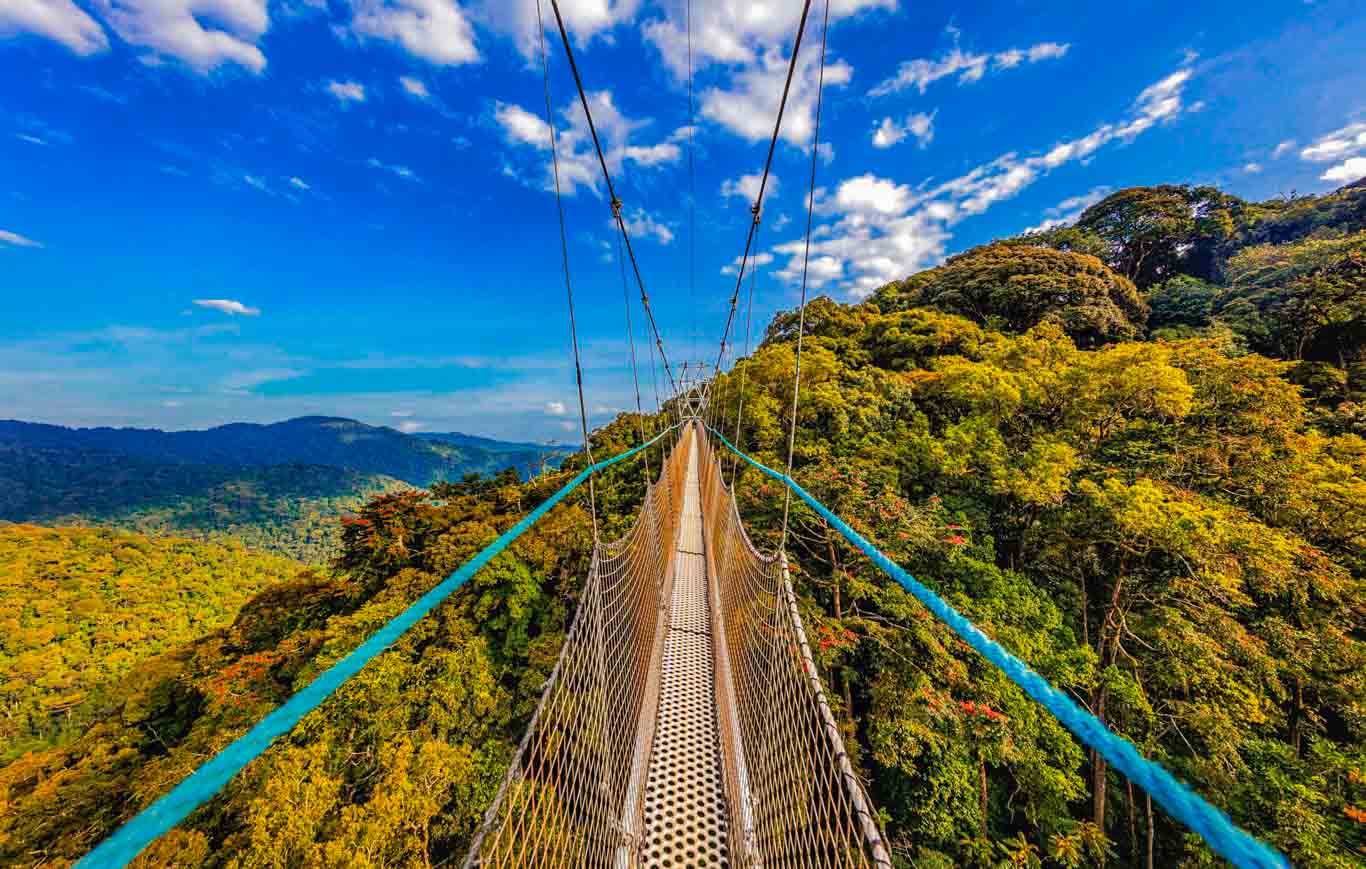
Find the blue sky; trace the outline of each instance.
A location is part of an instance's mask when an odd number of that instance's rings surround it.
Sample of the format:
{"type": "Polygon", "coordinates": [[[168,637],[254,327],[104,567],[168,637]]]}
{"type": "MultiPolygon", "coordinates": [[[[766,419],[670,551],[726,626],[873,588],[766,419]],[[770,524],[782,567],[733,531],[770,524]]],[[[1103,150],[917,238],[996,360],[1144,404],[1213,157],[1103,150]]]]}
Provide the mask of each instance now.
{"type": "MultiPolygon", "coordinates": [[[[573,439],[575,406],[532,0],[0,0],[0,416],[83,425],[190,427],[324,412],[412,430],[458,430],[503,437],[573,439]]],[[[1358,0],[1303,2],[982,3],[837,0],[832,4],[812,270],[816,290],[846,301],[986,240],[1071,217],[1106,191],[1140,183],[1213,183],[1249,199],[1328,190],[1366,172],[1366,17],[1358,0]]],[[[734,278],[726,272],[742,249],[754,176],[760,169],[800,3],[693,0],[693,49],[696,72],[696,292],[690,291],[684,5],[676,0],[567,0],[563,5],[671,361],[714,356],[734,278]]],[[[588,401],[596,424],[633,403],[620,275],[607,205],[562,52],[551,42],[551,100],[560,139],[588,401]]],[[[796,301],[822,0],[816,2],[760,232],[754,330],[796,301]]],[[[643,361],[643,318],[637,300],[631,312],[643,361]]],[[[646,404],[654,402],[648,369],[641,371],[646,404]]]]}

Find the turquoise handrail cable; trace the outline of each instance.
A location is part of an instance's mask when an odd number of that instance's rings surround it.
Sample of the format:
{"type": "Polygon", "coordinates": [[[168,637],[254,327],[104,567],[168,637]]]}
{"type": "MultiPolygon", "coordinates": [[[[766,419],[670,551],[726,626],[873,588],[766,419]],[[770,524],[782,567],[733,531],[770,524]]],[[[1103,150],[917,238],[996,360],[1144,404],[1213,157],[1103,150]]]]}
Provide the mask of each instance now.
{"type": "Polygon", "coordinates": [[[125,824],[76,864],[81,869],[125,866],[147,846],[212,797],[247,764],[262,754],[276,738],[286,733],[368,663],[461,586],[596,471],[600,471],[645,450],[677,427],[677,423],[636,447],[587,467],[557,492],[448,577],[373,634],[369,638],[171,790],[125,824]]]}
{"type": "Polygon", "coordinates": [[[1288,869],[1289,864],[1285,857],[1235,825],[1227,815],[1201,798],[1158,764],[1142,756],[1130,742],[1109,730],[1103,723],[996,642],[987,637],[972,622],[878,550],[788,476],[765,466],[737,449],[716,429],[707,427],[731,451],[764,474],[785,485],[964,640],[1008,676],[1024,692],[1047,709],[1082,742],[1096,750],[1186,826],[1200,835],[1215,851],[1241,869],[1288,869]]]}

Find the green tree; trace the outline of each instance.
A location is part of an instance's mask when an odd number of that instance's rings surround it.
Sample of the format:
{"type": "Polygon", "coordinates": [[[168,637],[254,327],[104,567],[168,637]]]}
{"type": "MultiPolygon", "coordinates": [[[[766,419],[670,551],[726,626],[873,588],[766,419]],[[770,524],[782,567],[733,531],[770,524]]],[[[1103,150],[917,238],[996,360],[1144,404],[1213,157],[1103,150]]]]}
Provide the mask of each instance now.
{"type": "Polygon", "coordinates": [[[1042,322],[1056,323],[1083,346],[1093,346],[1113,340],[1137,336],[1147,316],[1146,306],[1129,280],[1113,272],[1093,256],[1060,251],[1039,245],[999,242],[979,247],[949,259],[944,265],[919,274],[907,282],[882,289],[873,300],[885,314],[918,304],[965,316],[977,323],[1013,332],[1023,332],[1042,322]]]}

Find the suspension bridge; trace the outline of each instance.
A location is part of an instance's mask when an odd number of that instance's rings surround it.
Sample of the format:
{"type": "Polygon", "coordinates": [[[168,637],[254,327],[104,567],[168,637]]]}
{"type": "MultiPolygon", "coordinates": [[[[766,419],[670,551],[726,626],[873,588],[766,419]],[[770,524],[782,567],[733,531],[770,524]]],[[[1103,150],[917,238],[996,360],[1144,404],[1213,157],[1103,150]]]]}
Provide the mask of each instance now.
{"type": "MultiPolygon", "coordinates": [[[[595,460],[584,396],[543,22],[540,47],[570,331],[587,468],[492,543],[161,798],[128,821],[76,865],[83,867],[122,866],[213,797],[245,766],[452,594],[554,507],[585,486],[592,521],[593,555],[569,633],[499,789],[471,841],[463,867],[479,867],[879,867],[899,866],[885,838],[876,811],[847,753],[810,649],[788,572],[786,543],[791,499],[799,499],[1074,734],[1233,865],[1253,869],[1289,866],[1284,857],[1246,832],[988,636],[803,489],[793,478],[809,257],[829,5],[825,2],[813,136],[806,236],[785,473],[763,465],[737,447],[745,405],[737,405],[732,441],[709,393],[726,359],[745,275],[751,276],[744,352],[749,348],[754,271],[748,269],[761,218],[764,194],[812,2],[803,0],[777,115],[715,363],[669,363],[557,0],[549,2],[597,154],[620,240],[619,253],[641,442],[610,458],[595,460]],[[600,539],[595,475],[641,455],[647,480],[642,506],[629,530],[617,541],[600,539]],[[783,486],[782,536],[776,551],[762,552],[747,531],[732,490],[738,466],[764,474],[783,486]],[[630,314],[629,264],[651,334],[651,373],[663,369],[667,396],[654,407],[673,424],[647,436],[630,314]],[[649,454],[658,445],[662,459],[652,476],[649,454]],[[722,454],[732,462],[728,486],[722,454]]],[[[692,121],[691,6],[688,2],[689,116],[692,121]]]]}

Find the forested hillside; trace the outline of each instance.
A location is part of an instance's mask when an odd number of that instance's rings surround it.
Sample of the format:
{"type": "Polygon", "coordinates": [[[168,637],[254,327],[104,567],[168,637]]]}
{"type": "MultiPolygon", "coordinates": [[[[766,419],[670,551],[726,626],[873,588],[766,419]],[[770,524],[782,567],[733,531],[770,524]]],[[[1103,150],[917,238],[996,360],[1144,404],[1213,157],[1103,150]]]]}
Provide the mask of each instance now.
{"type": "MultiPolygon", "coordinates": [[[[799,482],[994,637],[1299,866],[1352,867],[1366,864],[1366,442],[1362,436],[1366,351],[1365,190],[1253,204],[1204,187],[1122,190],[1085,212],[1077,226],[973,249],[851,305],[816,299],[806,314],[794,474],[799,482]]],[[[542,522],[144,857],[145,865],[436,865],[458,861],[509,760],[566,631],[590,550],[587,510],[567,502],[542,522]]],[[[1099,760],[800,504],[790,545],[802,614],[856,767],[867,783],[901,867],[1217,866],[1210,851],[1099,760]]],[[[106,714],[72,743],[28,754],[0,770],[0,863],[66,865],[325,668],[564,482],[563,473],[521,483],[507,476],[377,497],[345,524],[334,570],[273,587],[248,604],[230,627],[146,662],[110,696],[106,714]]],[[[777,316],[762,346],[713,386],[714,415],[732,429],[745,382],[739,445],[767,464],[784,462],[798,316],[777,316]]],[[[783,500],[773,481],[744,471],[737,482],[741,510],[756,542],[776,544],[783,500]]],[[[642,493],[639,462],[614,467],[597,486],[606,538],[625,529],[642,493]]],[[[596,455],[612,455],[634,442],[635,418],[623,416],[594,436],[596,455]]]]}
{"type": "Polygon", "coordinates": [[[298,465],[234,468],[188,463],[166,463],[88,448],[7,443],[0,440],[0,520],[60,525],[120,527],[151,534],[177,534],[212,540],[235,539],[256,550],[273,553],[311,564],[325,564],[337,551],[339,518],[356,510],[375,494],[411,488],[398,480],[329,467],[298,465]]]}
{"type": "Polygon", "coordinates": [[[453,433],[427,441],[395,431],[341,419],[310,417],[267,426],[236,424],[203,431],[174,432],[134,429],[73,429],[0,420],[0,520],[60,525],[94,525],[126,528],[146,533],[174,533],[215,540],[236,538],[252,548],[322,565],[337,553],[338,518],[357,509],[373,495],[474,475],[492,475],[511,467],[526,475],[557,464],[565,454],[564,448],[508,443],[453,433]]]}
{"type": "Polygon", "coordinates": [[[101,716],[131,670],[149,657],[195,639],[230,622],[241,604],[268,586],[295,577],[302,565],[281,558],[250,553],[237,546],[227,547],[174,538],[152,539],[128,532],[90,529],[51,529],[20,525],[0,525],[0,709],[0,758],[7,763],[20,753],[75,738],[91,718],[101,716]]]}
{"type": "Polygon", "coordinates": [[[75,429],[14,421],[0,421],[0,442],[40,448],[80,448],[147,459],[163,463],[192,463],[224,466],[318,465],[390,477],[421,487],[437,481],[459,479],[468,474],[491,474],[511,466],[526,474],[538,471],[543,457],[553,461],[568,453],[565,448],[503,443],[454,433],[420,438],[391,429],[334,417],[302,417],[268,425],[236,423],[205,430],[166,432],[154,429],[110,428],[75,429]]]}

